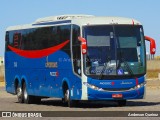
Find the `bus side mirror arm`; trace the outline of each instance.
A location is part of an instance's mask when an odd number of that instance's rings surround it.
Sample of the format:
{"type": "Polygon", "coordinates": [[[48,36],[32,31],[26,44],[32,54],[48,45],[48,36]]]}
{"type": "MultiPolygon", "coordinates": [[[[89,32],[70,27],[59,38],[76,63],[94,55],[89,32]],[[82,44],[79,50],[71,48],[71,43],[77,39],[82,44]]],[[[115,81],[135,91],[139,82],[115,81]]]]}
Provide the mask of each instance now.
{"type": "Polygon", "coordinates": [[[156,44],[154,39],[150,37],[146,36],[143,36],[146,38],[144,39],[150,42],[150,54],[153,54],[151,55],[155,54],[156,50],[156,44]]]}
{"type": "Polygon", "coordinates": [[[86,54],[87,52],[87,48],[86,39],[82,37],[78,37],[78,39],[81,43],[81,48],[82,54],[86,54]]]}

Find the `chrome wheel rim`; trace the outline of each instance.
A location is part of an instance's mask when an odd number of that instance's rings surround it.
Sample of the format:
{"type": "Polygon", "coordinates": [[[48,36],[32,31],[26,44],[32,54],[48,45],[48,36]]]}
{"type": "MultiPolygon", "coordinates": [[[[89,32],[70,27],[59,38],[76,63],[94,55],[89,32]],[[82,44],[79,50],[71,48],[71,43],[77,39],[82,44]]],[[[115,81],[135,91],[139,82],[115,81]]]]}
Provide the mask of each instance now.
{"type": "Polygon", "coordinates": [[[66,90],[65,95],[65,102],[69,101],[69,90],[66,90]]]}
{"type": "Polygon", "coordinates": [[[24,99],[27,100],[28,95],[26,89],[24,91],[24,99]]]}
{"type": "Polygon", "coordinates": [[[17,94],[18,98],[21,97],[22,93],[22,90],[19,86],[17,89],[17,94]]]}

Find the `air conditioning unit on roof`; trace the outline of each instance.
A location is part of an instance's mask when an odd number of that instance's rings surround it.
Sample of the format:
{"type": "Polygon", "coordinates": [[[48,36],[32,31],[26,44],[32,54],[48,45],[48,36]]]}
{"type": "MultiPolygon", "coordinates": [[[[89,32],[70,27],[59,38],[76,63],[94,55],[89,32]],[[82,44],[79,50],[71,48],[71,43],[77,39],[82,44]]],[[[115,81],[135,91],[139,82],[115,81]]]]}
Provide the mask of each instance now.
{"type": "Polygon", "coordinates": [[[69,20],[77,18],[89,17],[93,17],[93,15],[87,15],[79,14],[77,15],[63,15],[57,16],[53,16],[42,18],[37,19],[35,22],[36,23],[50,22],[54,21],[63,20],[69,20]]]}

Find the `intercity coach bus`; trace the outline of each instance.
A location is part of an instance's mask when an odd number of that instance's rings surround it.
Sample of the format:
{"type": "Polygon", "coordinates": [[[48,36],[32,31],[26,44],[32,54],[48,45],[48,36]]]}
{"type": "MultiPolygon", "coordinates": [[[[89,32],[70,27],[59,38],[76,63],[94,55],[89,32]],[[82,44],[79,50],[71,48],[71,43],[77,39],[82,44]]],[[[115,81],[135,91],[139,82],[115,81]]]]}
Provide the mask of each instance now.
{"type": "Polygon", "coordinates": [[[145,40],[150,41],[150,50],[151,54],[155,54],[155,50],[156,48],[154,39],[144,36],[143,28],[140,22],[134,19],[119,17],[100,17],[89,15],[63,15],[51,17],[41,18],[30,24],[8,27],[6,31],[5,44],[5,72],[6,92],[17,95],[18,101],[20,103],[31,103],[40,102],[42,98],[54,97],[59,98],[70,107],[76,106],[80,100],[89,101],[108,101],[116,101],[119,106],[125,106],[127,100],[134,99],[143,99],[145,96],[146,74],[146,53],[145,40]]]}

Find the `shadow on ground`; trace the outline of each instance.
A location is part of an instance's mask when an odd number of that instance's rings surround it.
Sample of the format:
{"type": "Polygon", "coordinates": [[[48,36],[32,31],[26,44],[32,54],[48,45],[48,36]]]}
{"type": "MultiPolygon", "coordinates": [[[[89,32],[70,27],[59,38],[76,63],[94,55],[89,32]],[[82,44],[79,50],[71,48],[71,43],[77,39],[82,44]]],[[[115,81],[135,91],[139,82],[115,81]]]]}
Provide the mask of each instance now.
{"type": "MultiPolygon", "coordinates": [[[[118,102],[110,101],[99,101],[96,102],[94,101],[95,102],[91,101],[86,102],[82,101],[81,102],[80,101],[76,107],[77,108],[98,108],[113,107],[119,107],[117,103],[118,102]]],[[[146,106],[152,106],[159,105],[160,103],[160,102],[153,102],[137,101],[127,101],[127,105],[124,107],[131,107],[146,106]]],[[[55,106],[60,107],[66,107],[68,106],[64,104],[64,102],[63,104],[61,100],[54,100],[48,99],[50,100],[44,99],[38,104],[37,105],[55,106]]]]}

